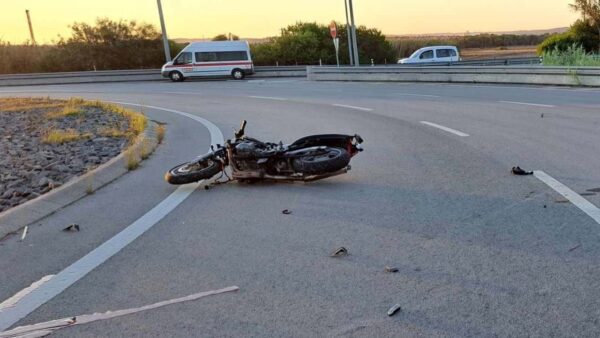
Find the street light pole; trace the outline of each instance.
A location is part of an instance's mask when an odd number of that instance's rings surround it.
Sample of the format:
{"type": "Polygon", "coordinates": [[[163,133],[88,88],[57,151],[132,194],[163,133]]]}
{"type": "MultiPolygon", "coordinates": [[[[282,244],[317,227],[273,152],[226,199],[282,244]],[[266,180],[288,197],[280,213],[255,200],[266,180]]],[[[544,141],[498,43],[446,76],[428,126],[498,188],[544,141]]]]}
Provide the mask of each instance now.
{"type": "Polygon", "coordinates": [[[31,40],[32,45],[34,46],[36,45],[36,41],[35,39],[33,30],[31,21],[30,14],[29,10],[26,9],[26,17],[27,17],[30,34],[31,40]]]}
{"type": "Polygon", "coordinates": [[[162,9],[161,0],[157,0],[157,4],[159,13],[160,20],[162,33],[162,37],[164,46],[165,57],[167,62],[171,62],[171,55],[169,45],[168,38],[165,25],[164,20],[162,9]]]}
{"type": "Polygon", "coordinates": [[[348,5],[347,0],[344,0],[345,4],[346,25],[347,31],[348,48],[349,52],[349,61],[351,67],[354,63],[354,59],[352,37],[348,13],[348,5]]]}
{"type": "Polygon", "coordinates": [[[358,52],[357,42],[356,29],[354,18],[353,7],[352,0],[348,0],[348,1],[352,30],[353,47],[354,51],[354,64],[355,68],[360,66],[360,62],[358,52]]]}

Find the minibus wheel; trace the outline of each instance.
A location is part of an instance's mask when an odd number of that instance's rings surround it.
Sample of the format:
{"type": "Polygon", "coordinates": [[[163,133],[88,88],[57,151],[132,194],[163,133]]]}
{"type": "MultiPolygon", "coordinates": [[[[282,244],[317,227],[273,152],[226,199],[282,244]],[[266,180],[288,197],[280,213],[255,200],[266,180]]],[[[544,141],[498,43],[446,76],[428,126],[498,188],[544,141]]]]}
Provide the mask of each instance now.
{"type": "Polygon", "coordinates": [[[169,73],[169,78],[174,82],[180,82],[184,81],[184,79],[183,74],[182,74],[178,71],[171,71],[173,72],[169,73]]]}
{"type": "Polygon", "coordinates": [[[244,71],[240,69],[234,69],[231,74],[234,80],[240,80],[244,79],[245,75],[244,71]]]}

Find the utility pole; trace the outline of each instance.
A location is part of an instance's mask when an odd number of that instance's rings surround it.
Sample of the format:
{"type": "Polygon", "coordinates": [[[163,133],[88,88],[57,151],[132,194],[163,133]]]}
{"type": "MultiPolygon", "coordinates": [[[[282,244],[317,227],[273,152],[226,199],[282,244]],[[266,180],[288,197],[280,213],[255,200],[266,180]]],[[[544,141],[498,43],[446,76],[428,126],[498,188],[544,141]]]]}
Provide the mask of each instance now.
{"type": "Polygon", "coordinates": [[[159,13],[160,20],[162,33],[162,37],[164,46],[165,57],[167,62],[171,62],[171,55],[170,51],[168,38],[164,21],[163,13],[162,9],[161,0],[157,0],[157,4],[159,13]]]}
{"type": "Polygon", "coordinates": [[[26,9],[26,15],[27,17],[30,34],[32,45],[35,46],[36,44],[36,43],[32,26],[29,10],[26,9]]]}
{"type": "Polygon", "coordinates": [[[347,0],[344,0],[345,4],[346,25],[347,31],[348,48],[349,52],[349,61],[351,67],[354,63],[354,59],[352,37],[348,13],[348,7],[347,0]]]}
{"type": "Polygon", "coordinates": [[[352,0],[348,0],[349,10],[352,29],[353,48],[354,50],[354,66],[359,68],[360,64],[357,43],[356,29],[353,10],[353,5],[352,0]]]}

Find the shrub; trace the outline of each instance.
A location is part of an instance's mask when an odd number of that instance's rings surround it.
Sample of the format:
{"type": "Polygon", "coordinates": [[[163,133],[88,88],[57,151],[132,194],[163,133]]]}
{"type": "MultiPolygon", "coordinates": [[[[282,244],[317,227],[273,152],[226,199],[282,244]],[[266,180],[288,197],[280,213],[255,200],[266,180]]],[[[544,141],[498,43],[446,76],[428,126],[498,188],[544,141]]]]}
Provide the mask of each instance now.
{"type": "Polygon", "coordinates": [[[588,66],[600,66],[600,58],[596,57],[591,54],[586,53],[585,49],[579,45],[572,45],[563,50],[557,47],[553,50],[543,53],[543,61],[544,65],[553,66],[571,66],[575,67],[588,66]]]}

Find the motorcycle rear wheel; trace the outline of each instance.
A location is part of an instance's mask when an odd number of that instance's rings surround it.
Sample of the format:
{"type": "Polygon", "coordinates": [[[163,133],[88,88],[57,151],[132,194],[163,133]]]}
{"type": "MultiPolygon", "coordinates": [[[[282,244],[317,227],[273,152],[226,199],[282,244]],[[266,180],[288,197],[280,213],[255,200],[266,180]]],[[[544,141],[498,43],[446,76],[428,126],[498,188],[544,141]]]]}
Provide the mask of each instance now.
{"type": "Polygon", "coordinates": [[[219,173],[222,169],[220,163],[211,159],[207,159],[199,162],[184,163],[177,166],[168,171],[165,175],[165,180],[169,183],[175,185],[179,185],[191,183],[210,178],[219,173]]]}
{"type": "Polygon", "coordinates": [[[342,169],[348,166],[351,158],[350,154],[345,150],[341,148],[332,147],[328,147],[322,150],[312,151],[304,155],[299,156],[292,161],[292,164],[295,171],[310,175],[317,174],[322,174],[334,172],[342,169]]]}

